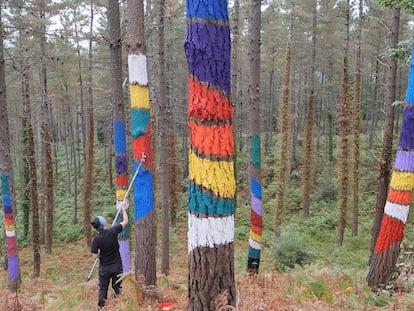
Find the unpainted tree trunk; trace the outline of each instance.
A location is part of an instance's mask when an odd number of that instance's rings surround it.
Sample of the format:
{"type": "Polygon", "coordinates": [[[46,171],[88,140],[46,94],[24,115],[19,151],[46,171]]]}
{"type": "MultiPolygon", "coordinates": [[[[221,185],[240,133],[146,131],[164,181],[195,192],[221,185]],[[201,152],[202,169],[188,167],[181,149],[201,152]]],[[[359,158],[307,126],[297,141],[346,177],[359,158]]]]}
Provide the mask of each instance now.
{"type": "Polygon", "coordinates": [[[158,27],[159,59],[159,116],[158,120],[159,124],[160,150],[160,166],[161,200],[162,222],[162,252],[161,273],[168,276],[169,268],[169,249],[170,251],[169,238],[169,172],[170,174],[169,168],[170,164],[168,152],[168,148],[169,144],[168,140],[169,136],[168,120],[171,113],[169,109],[166,94],[166,80],[165,76],[166,72],[165,57],[165,45],[164,41],[165,35],[165,0],[159,0],[159,23],[158,27]]]}
{"type": "Polygon", "coordinates": [[[36,158],[36,153],[34,141],[33,125],[31,119],[30,91],[30,81],[29,77],[30,73],[30,68],[24,56],[23,58],[23,84],[22,82],[24,96],[23,103],[23,107],[24,117],[26,121],[26,129],[27,145],[25,145],[26,151],[26,158],[29,176],[27,187],[29,191],[29,199],[32,216],[32,235],[33,257],[34,261],[33,266],[33,277],[40,277],[41,250],[40,243],[40,228],[39,217],[38,194],[38,188],[36,158]]]}
{"type": "Polygon", "coordinates": [[[351,189],[352,193],[352,236],[358,236],[359,209],[360,173],[360,151],[362,127],[361,120],[361,86],[362,82],[361,73],[361,54],[362,30],[363,8],[363,0],[359,0],[359,13],[357,35],[357,44],[355,72],[355,80],[352,113],[353,118],[352,122],[353,124],[352,128],[353,132],[352,138],[353,144],[352,180],[352,185],[351,189]]]}
{"type": "Polygon", "coordinates": [[[338,179],[338,226],[337,245],[342,247],[348,209],[348,199],[350,187],[350,178],[351,162],[349,158],[351,153],[351,103],[349,87],[349,71],[348,67],[349,39],[349,22],[350,14],[349,0],[346,2],[345,21],[345,36],[344,45],[343,70],[340,96],[337,108],[338,113],[337,122],[337,129],[339,142],[338,147],[338,159],[337,163],[338,179]]]}
{"type": "MultiPolygon", "coordinates": [[[[90,223],[91,219],[93,199],[94,164],[94,116],[93,109],[94,105],[93,100],[93,79],[92,75],[93,63],[93,38],[91,37],[89,41],[88,62],[88,106],[87,110],[88,114],[88,127],[86,148],[85,157],[85,164],[83,182],[83,202],[84,224],[83,222],[86,246],[90,246],[92,242],[92,232],[90,223]]],[[[94,6],[92,2],[90,5],[90,31],[92,34],[94,19],[94,6]]]]}
{"type": "Polygon", "coordinates": [[[313,177],[313,169],[315,158],[314,135],[315,120],[314,111],[314,101],[315,93],[314,95],[315,75],[316,51],[316,36],[317,14],[317,0],[315,0],[313,4],[312,17],[312,49],[310,75],[308,89],[308,102],[306,112],[306,116],[304,132],[305,139],[304,146],[303,180],[303,212],[305,216],[310,216],[310,210],[312,186],[314,182],[313,177]]]}
{"type": "Polygon", "coordinates": [[[285,67],[283,77],[283,81],[281,93],[281,98],[279,106],[279,114],[278,125],[280,138],[278,144],[278,153],[277,157],[278,165],[278,170],[277,174],[278,178],[276,198],[275,238],[279,239],[281,235],[281,229],[289,178],[290,172],[290,151],[291,147],[290,143],[291,131],[291,99],[290,95],[291,91],[291,58],[294,11],[295,2],[292,0],[289,27],[289,33],[287,43],[285,59],[285,67]]]}
{"type": "Polygon", "coordinates": [[[47,253],[52,253],[54,219],[54,207],[55,203],[54,196],[54,180],[52,138],[50,123],[50,107],[48,95],[47,74],[46,61],[47,57],[46,46],[46,15],[45,11],[46,7],[46,3],[43,1],[41,5],[40,17],[42,22],[40,40],[40,46],[41,60],[40,64],[41,68],[41,80],[40,82],[42,106],[41,104],[42,116],[42,124],[41,128],[42,138],[42,158],[43,168],[42,172],[43,184],[43,198],[45,213],[45,249],[47,253]]]}

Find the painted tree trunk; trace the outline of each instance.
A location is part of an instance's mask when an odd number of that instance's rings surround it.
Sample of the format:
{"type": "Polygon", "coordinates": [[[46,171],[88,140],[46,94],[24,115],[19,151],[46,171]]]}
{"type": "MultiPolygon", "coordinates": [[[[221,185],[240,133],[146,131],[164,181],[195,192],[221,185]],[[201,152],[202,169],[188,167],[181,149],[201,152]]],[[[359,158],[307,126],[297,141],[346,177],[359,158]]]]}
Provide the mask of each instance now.
{"type": "Polygon", "coordinates": [[[128,0],[127,6],[128,34],[128,57],[130,92],[132,125],[132,147],[135,173],[143,157],[145,157],[145,162],[141,167],[134,183],[134,211],[135,233],[135,268],[136,274],[140,274],[144,276],[146,285],[156,285],[156,264],[155,260],[156,240],[156,231],[154,209],[153,172],[153,158],[151,144],[151,134],[150,101],[148,84],[147,61],[145,44],[144,21],[144,4],[142,0],[128,0]]]}
{"type": "MultiPolygon", "coordinates": [[[[386,103],[386,113],[385,126],[382,135],[382,146],[380,158],[378,162],[379,168],[378,185],[377,183],[376,193],[375,216],[372,228],[371,249],[370,248],[372,254],[374,252],[378,237],[384,212],[384,207],[386,203],[389,184],[390,180],[392,161],[392,153],[394,130],[394,117],[395,113],[393,104],[396,97],[396,83],[397,59],[393,57],[389,60],[387,76],[386,103]]],[[[400,9],[394,6],[392,10],[392,19],[390,45],[393,49],[398,44],[400,17],[400,9]]],[[[375,124],[373,128],[377,128],[375,124]]]]}
{"type": "Polygon", "coordinates": [[[261,0],[254,0],[251,6],[250,27],[250,42],[249,53],[250,57],[249,76],[249,126],[250,148],[249,174],[250,180],[250,229],[247,268],[247,273],[258,273],[259,269],[261,251],[262,235],[262,196],[261,173],[261,145],[260,136],[261,132],[260,123],[260,40],[261,18],[261,0]]]}
{"type": "MultiPolygon", "coordinates": [[[[391,279],[396,267],[396,263],[400,252],[400,245],[403,238],[405,226],[407,222],[414,184],[414,78],[414,58],[412,58],[411,63],[406,98],[406,104],[400,135],[399,148],[397,152],[386,201],[379,234],[375,245],[375,249],[370,261],[370,266],[367,278],[368,285],[374,289],[387,284],[391,279]]],[[[414,56],[414,47],[411,54],[414,56]]]]}
{"type": "MultiPolygon", "coordinates": [[[[118,1],[110,0],[108,3],[108,20],[110,40],[111,70],[111,100],[113,108],[114,145],[115,154],[116,188],[116,201],[117,209],[120,209],[122,203],[125,199],[128,205],[128,198],[125,198],[128,186],[128,166],[126,140],[126,127],[124,107],[122,81],[122,56],[121,35],[120,22],[119,5],[118,1]]],[[[123,272],[127,272],[131,270],[130,265],[130,227],[129,223],[118,236],[119,247],[123,268],[123,272]]],[[[115,223],[121,223],[123,220],[122,213],[119,213],[115,223]]]]}
{"type": "Polygon", "coordinates": [[[0,125],[0,176],[1,192],[4,216],[5,241],[7,253],[8,286],[11,291],[16,292],[20,286],[20,274],[15,221],[16,209],[16,203],[13,185],[13,164],[11,158],[9,124],[6,94],[5,71],[3,38],[4,40],[4,29],[2,19],[2,13],[1,8],[2,1],[0,1],[0,125]]]}
{"type": "Polygon", "coordinates": [[[230,101],[230,33],[227,6],[227,1],[222,0],[206,1],[189,1],[186,8],[187,20],[187,29],[184,47],[189,71],[189,94],[188,123],[190,139],[189,164],[188,237],[189,278],[188,282],[189,310],[216,310],[214,302],[218,295],[225,295],[229,305],[235,305],[234,258],[234,217],[236,185],[234,175],[234,145],[232,129],[233,106],[230,101]]]}

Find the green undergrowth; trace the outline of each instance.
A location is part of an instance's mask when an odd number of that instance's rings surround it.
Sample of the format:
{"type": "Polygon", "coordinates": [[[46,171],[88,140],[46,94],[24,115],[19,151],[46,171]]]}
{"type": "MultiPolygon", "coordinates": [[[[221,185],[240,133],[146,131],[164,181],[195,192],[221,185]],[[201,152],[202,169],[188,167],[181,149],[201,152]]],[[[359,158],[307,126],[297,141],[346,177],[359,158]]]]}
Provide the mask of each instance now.
{"type": "MultiPolygon", "coordinates": [[[[288,192],[281,237],[276,240],[274,232],[276,181],[274,169],[275,160],[273,156],[266,156],[264,162],[270,165],[263,171],[263,236],[260,266],[260,273],[279,273],[284,277],[283,295],[299,302],[320,299],[330,304],[356,310],[363,310],[367,308],[387,306],[396,300],[393,292],[373,294],[366,284],[365,279],[368,267],[369,252],[375,195],[372,189],[374,173],[363,174],[361,184],[359,230],[357,237],[352,237],[349,219],[346,227],[343,245],[337,247],[337,213],[336,200],[335,173],[332,167],[318,168],[309,217],[304,217],[301,208],[301,190],[298,174],[293,177],[288,192]]],[[[86,260],[88,264],[84,267],[85,259],[81,256],[88,256],[89,250],[84,244],[83,221],[83,203],[81,191],[77,197],[77,209],[75,218],[73,184],[69,193],[65,178],[59,177],[56,193],[54,243],[56,247],[51,255],[42,253],[42,262],[48,262],[47,267],[43,266],[40,284],[37,293],[32,296],[39,305],[50,306],[44,310],[72,309],[80,311],[80,306],[91,304],[90,297],[95,295],[97,290],[96,285],[85,282],[90,260],[86,260]],[[79,257],[70,258],[71,264],[83,267],[68,274],[59,265],[51,263],[55,260],[67,260],[64,254],[68,251],[79,253],[79,257]]],[[[185,296],[187,291],[187,205],[186,182],[182,182],[176,228],[170,228],[170,257],[171,271],[180,271],[176,277],[159,276],[159,284],[162,288],[174,286],[179,295],[185,296]]],[[[247,276],[246,270],[250,222],[249,191],[245,182],[239,182],[235,218],[235,273],[237,277],[247,276]]],[[[102,214],[111,222],[115,214],[115,189],[110,189],[107,179],[103,153],[103,148],[97,145],[93,202],[93,215],[102,214]]],[[[19,248],[26,249],[21,262],[24,271],[29,271],[32,258],[30,254],[31,241],[22,239],[19,235],[22,229],[22,222],[17,222],[19,248]]],[[[67,175],[66,166],[62,164],[65,159],[61,154],[58,158],[58,169],[62,177],[67,175]]],[[[161,264],[161,230],[158,230],[157,265],[161,264]]],[[[159,195],[156,195],[155,205],[158,229],[160,226],[159,195]]],[[[414,242],[414,230],[405,230],[405,240],[414,242]]],[[[407,294],[407,304],[414,298],[411,294],[407,294]]],[[[133,252],[133,231],[132,227],[131,234],[131,248],[133,252]]],[[[407,227],[413,227],[413,220],[409,220],[407,227]]],[[[123,310],[129,310],[130,306],[122,304],[123,310]]],[[[130,195],[130,206],[133,206],[133,196],[130,195]]],[[[237,161],[246,161],[242,157],[237,161]]]]}

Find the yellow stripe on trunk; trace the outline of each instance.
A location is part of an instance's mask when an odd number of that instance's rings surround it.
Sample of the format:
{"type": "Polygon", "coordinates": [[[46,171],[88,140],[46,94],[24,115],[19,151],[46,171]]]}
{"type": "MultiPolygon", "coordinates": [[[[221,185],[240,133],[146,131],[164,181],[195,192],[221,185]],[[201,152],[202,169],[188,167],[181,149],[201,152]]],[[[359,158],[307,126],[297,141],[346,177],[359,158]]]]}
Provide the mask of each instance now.
{"type": "Polygon", "coordinates": [[[414,173],[410,172],[402,172],[394,171],[391,178],[390,187],[396,190],[403,191],[412,191],[414,186],[414,173]]]}
{"type": "Polygon", "coordinates": [[[149,95],[149,90],[147,87],[143,87],[137,84],[133,84],[131,85],[130,86],[131,108],[136,109],[145,109],[149,110],[150,108],[149,95]]]}
{"type": "Polygon", "coordinates": [[[234,199],[236,188],[234,173],[234,166],[233,162],[223,161],[215,161],[198,157],[197,155],[190,151],[189,158],[189,176],[195,183],[204,187],[212,191],[216,195],[222,198],[234,199]]]}

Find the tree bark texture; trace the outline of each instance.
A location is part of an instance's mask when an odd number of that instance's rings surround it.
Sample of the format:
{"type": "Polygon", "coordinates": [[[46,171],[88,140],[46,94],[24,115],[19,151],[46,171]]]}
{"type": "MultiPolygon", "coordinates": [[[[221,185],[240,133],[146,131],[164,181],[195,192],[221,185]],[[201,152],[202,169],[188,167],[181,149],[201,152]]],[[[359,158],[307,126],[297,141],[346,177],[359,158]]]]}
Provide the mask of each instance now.
{"type": "MultiPolygon", "coordinates": [[[[93,198],[92,199],[94,174],[94,132],[93,103],[93,80],[92,76],[93,60],[93,54],[92,50],[93,46],[91,37],[89,41],[88,62],[88,73],[89,71],[88,80],[88,130],[86,147],[85,158],[84,178],[83,183],[83,201],[84,223],[84,228],[86,241],[86,245],[90,247],[92,240],[92,235],[90,222],[91,218],[93,198]]],[[[91,2],[90,9],[91,16],[90,21],[90,30],[92,34],[94,18],[94,7],[91,2]]]]}
{"type": "Polygon", "coordinates": [[[41,87],[42,111],[42,124],[41,128],[42,138],[42,158],[43,168],[42,172],[43,178],[43,185],[44,203],[46,228],[45,239],[47,254],[52,252],[54,217],[54,207],[55,203],[54,196],[54,178],[52,150],[52,136],[50,128],[50,111],[48,93],[46,60],[47,56],[46,47],[46,15],[45,11],[46,3],[42,1],[42,8],[40,14],[42,22],[42,30],[40,40],[41,62],[40,61],[41,71],[41,79],[40,83],[41,87]]]}
{"type": "Polygon", "coordinates": [[[313,178],[313,173],[315,158],[314,134],[315,120],[315,105],[314,101],[315,95],[314,93],[315,77],[316,49],[316,36],[317,14],[317,0],[315,0],[312,13],[312,51],[310,73],[308,99],[304,132],[304,136],[305,140],[304,145],[303,182],[303,212],[305,216],[310,216],[310,210],[312,187],[314,181],[313,178]]]}
{"type": "Polygon", "coordinates": [[[357,35],[357,44],[355,72],[355,79],[352,110],[353,114],[353,124],[352,128],[353,132],[352,139],[353,139],[352,174],[353,174],[351,192],[352,190],[352,236],[358,236],[359,210],[360,173],[361,135],[362,130],[361,117],[361,87],[362,83],[361,70],[361,54],[362,30],[363,8],[363,1],[359,0],[359,13],[357,35]]]}
{"type": "Polygon", "coordinates": [[[127,41],[130,96],[131,106],[132,147],[134,163],[134,173],[138,168],[142,160],[145,160],[140,169],[134,183],[134,211],[135,233],[135,267],[136,275],[140,274],[144,276],[146,285],[156,285],[156,263],[155,259],[156,251],[156,234],[154,202],[153,174],[154,174],[153,164],[151,126],[151,118],[150,113],[151,109],[148,84],[147,60],[145,43],[144,20],[144,2],[141,0],[128,0],[127,5],[128,37],[127,41]]]}
{"type": "Polygon", "coordinates": [[[249,172],[250,182],[250,227],[247,269],[247,273],[258,273],[259,271],[261,249],[262,237],[262,189],[261,166],[261,142],[260,137],[261,133],[260,120],[260,48],[261,12],[261,0],[254,0],[251,5],[250,28],[250,38],[249,53],[250,57],[249,76],[249,128],[250,150],[249,172]]]}
{"type": "Polygon", "coordinates": [[[170,166],[168,150],[169,149],[168,134],[169,116],[171,113],[168,106],[168,102],[166,94],[166,83],[165,46],[164,42],[165,32],[165,0],[159,0],[159,24],[158,28],[159,52],[159,65],[160,69],[159,84],[159,119],[160,153],[160,166],[161,200],[162,224],[162,252],[161,273],[168,276],[169,266],[169,254],[170,250],[169,243],[169,181],[169,166],[170,166]]]}
{"type": "MultiPolygon", "coordinates": [[[[111,101],[113,109],[114,146],[115,153],[116,189],[116,196],[117,208],[121,209],[121,203],[125,200],[129,200],[125,196],[128,186],[128,166],[126,136],[126,127],[123,95],[122,78],[122,44],[120,23],[119,4],[117,0],[108,0],[108,21],[110,42],[111,72],[111,101]]],[[[130,265],[130,245],[129,241],[130,231],[129,223],[118,236],[123,269],[123,272],[128,272],[131,270],[130,265]]],[[[119,223],[123,221],[122,213],[118,213],[118,217],[115,221],[119,223]]]]}
{"type": "Polygon", "coordinates": [[[281,101],[279,105],[279,111],[278,120],[280,139],[278,143],[278,151],[277,160],[279,163],[279,170],[277,174],[278,177],[276,198],[276,207],[275,234],[276,238],[280,238],[282,221],[287,191],[290,172],[290,152],[291,148],[290,144],[291,132],[291,77],[292,45],[292,38],[294,14],[294,2],[292,0],[289,27],[289,33],[286,50],[285,59],[285,67],[283,77],[283,81],[281,93],[281,101]]]}
{"type": "MultiPolygon", "coordinates": [[[[400,250],[400,245],[403,238],[405,225],[407,223],[414,185],[414,79],[414,60],[412,56],[406,97],[406,105],[403,118],[398,149],[392,174],[383,216],[379,233],[375,246],[374,252],[371,257],[367,279],[368,285],[374,289],[380,287],[386,286],[391,279],[396,268],[396,264],[400,250]]],[[[414,47],[411,54],[414,56],[414,47]]]]}
{"type": "Polygon", "coordinates": [[[29,78],[30,68],[25,57],[23,55],[23,73],[22,82],[23,104],[23,119],[25,122],[26,126],[24,127],[25,131],[23,135],[26,137],[25,154],[25,161],[27,162],[28,178],[26,187],[28,190],[28,196],[32,219],[32,236],[33,258],[34,261],[33,266],[33,277],[40,277],[40,261],[41,257],[40,252],[41,251],[40,244],[40,229],[39,216],[37,175],[36,162],[36,151],[35,147],[33,125],[31,119],[30,87],[30,82],[29,78]]]}
{"type": "Polygon", "coordinates": [[[4,27],[2,19],[2,1],[0,1],[0,125],[0,180],[4,217],[5,241],[7,252],[8,286],[11,291],[16,292],[20,286],[20,275],[19,260],[17,246],[17,242],[15,218],[16,204],[14,187],[13,168],[10,151],[10,141],[9,122],[6,92],[4,53],[4,27]]]}
{"type": "Polygon", "coordinates": [[[234,175],[234,144],[232,128],[233,107],[230,101],[230,34],[227,5],[227,1],[222,0],[206,1],[193,1],[189,0],[186,7],[187,21],[186,39],[184,45],[189,73],[189,95],[188,122],[190,137],[189,168],[188,234],[189,270],[188,288],[189,292],[189,310],[215,310],[214,302],[218,295],[226,295],[228,304],[234,306],[236,301],[234,275],[234,214],[236,185],[234,175]]]}
{"type": "Polygon", "coordinates": [[[345,23],[345,38],[343,64],[343,73],[340,96],[337,107],[338,113],[337,122],[338,140],[339,138],[338,148],[338,159],[337,163],[338,181],[338,226],[337,245],[342,246],[344,235],[348,205],[348,197],[350,186],[350,175],[351,163],[349,157],[350,157],[351,143],[351,102],[349,94],[349,70],[348,65],[349,37],[349,17],[350,13],[348,0],[347,5],[345,23]]]}
{"type": "MultiPolygon", "coordinates": [[[[394,109],[393,104],[395,100],[396,86],[396,82],[397,60],[394,58],[390,58],[387,77],[386,114],[385,126],[382,137],[382,146],[379,164],[379,174],[376,192],[375,218],[372,229],[371,246],[371,254],[373,253],[377,242],[377,238],[379,233],[384,212],[384,207],[387,200],[387,195],[391,172],[391,163],[394,127],[394,109]]],[[[394,48],[397,44],[399,35],[400,13],[400,9],[394,7],[392,11],[393,15],[391,30],[390,48],[394,48]]]]}

